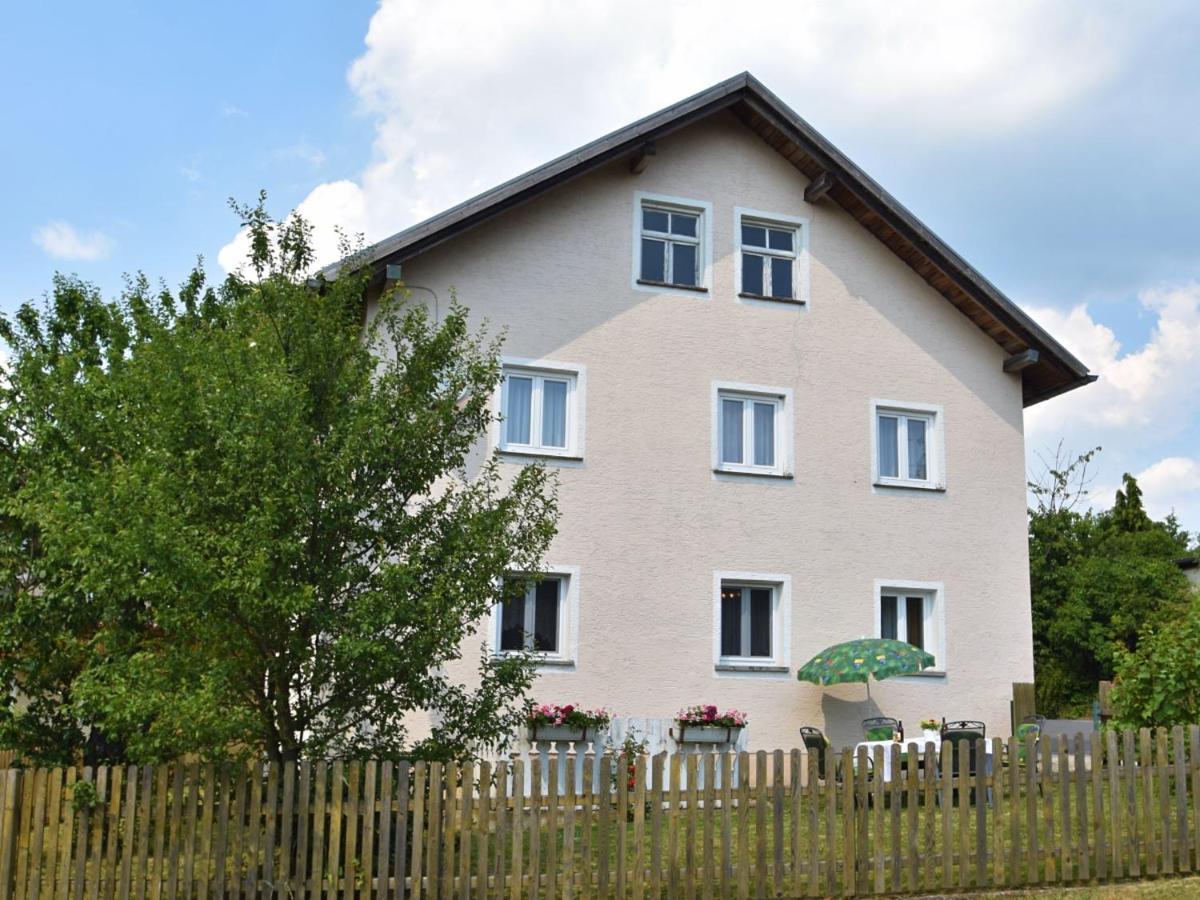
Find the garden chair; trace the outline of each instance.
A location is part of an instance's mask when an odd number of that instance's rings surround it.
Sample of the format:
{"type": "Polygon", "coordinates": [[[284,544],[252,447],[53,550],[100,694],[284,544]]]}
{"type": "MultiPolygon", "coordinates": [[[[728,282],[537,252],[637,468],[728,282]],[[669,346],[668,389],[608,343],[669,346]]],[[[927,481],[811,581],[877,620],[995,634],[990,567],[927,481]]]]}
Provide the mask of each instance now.
{"type": "Polygon", "coordinates": [[[864,736],[869,741],[898,739],[902,741],[904,736],[902,722],[896,718],[888,717],[873,717],[862,720],[862,725],[864,736]]]}
{"type": "Polygon", "coordinates": [[[824,781],[826,775],[826,764],[827,752],[830,745],[828,740],[820,729],[810,726],[800,726],[800,733],[806,750],[810,753],[815,753],[818,761],[818,777],[824,781]]]}
{"type": "MultiPolygon", "coordinates": [[[[976,775],[979,762],[977,742],[986,737],[986,723],[976,720],[954,720],[947,723],[944,719],[941,730],[943,766],[948,753],[952,776],[956,779],[960,776],[961,764],[958,749],[958,743],[966,742],[968,747],[967,764],[968,768],[967,775],[973,779],[976,775]]],[[[974,790],[972,786],[969,801],[974,803],[974,790]]],[[[955,803],[957,803],[957,787],[954,791],[955,803]]]]}

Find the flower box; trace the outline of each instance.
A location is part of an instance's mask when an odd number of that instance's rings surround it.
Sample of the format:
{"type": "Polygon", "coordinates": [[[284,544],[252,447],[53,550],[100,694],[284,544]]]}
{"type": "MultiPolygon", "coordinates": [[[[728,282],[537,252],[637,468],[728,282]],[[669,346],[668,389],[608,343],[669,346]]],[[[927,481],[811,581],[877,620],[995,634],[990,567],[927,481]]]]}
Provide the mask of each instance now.
{"type": "Polygon", "coordinates": [[[574,727],[567,725],[554,725],[530,725],[529,730],[529,741],[587,742],[590,733],[594,738],[595,729],[584,727],[574,727]]]}
{"type": "Polygon", "coordinates": [[[686,724],[679,723],[678,728],[678,736],[677,740],[681,743],[728,743],[732,744],[737,742],[743,730],[743,726],[721,726],[686,724]]]}
{"type": "Polygon", "coordinates": [[[611,714],[603,708],[586,710],[574,705],[541,704],[530,707],[526,717],[526,724],[530,741],[584,742],[594,738],[597,734],[608,726],[611,720],[611,714]]]}

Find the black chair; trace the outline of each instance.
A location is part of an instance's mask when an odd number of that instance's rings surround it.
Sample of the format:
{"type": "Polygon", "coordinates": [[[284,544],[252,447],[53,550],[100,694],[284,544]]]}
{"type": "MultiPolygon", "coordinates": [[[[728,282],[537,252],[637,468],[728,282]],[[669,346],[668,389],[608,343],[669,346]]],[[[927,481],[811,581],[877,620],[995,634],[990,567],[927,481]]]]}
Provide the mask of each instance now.
{"type": "Polygon", "coordinates": [[[826,759],[829,742],[820,729],[810,726],[800,726],[800,733],[806,750],[817,755],[818,776],[821,780],[826,778],[826,759]]]}
{"type": "MultiPolygon", "coordinates": [[[[975,720],[956,720],[948,722],[943,720],[941,731],[943,761],[945,765],[945,754],[950,754],[950,764],[952,776],[957,779],[961,770],[960,755],[958,751],[958,744],[965,742],[968,748],[967,758],[968,776],[974,778],[978,770],[978,742],[986,737],[986,723],[975,720]]],[[[971,788],[971,801],[974,802],[974,788],[971,788]]],[[[953,792],[957,799],[957,787],[953,792]]]]}
{"type": "Polygon", "coordinates": [[[895,718],[882,716],[863,719],[862,724],[864,736],[867,740],[881,740],[898,739],[902,741],[904,736],[902,722],[895,718]]]}

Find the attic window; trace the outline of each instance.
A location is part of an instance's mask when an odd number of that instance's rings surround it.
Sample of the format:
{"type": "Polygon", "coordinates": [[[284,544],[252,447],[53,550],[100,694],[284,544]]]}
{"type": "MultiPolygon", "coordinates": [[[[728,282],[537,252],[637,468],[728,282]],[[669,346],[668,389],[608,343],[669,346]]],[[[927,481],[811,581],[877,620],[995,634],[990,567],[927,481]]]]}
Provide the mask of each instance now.
{"type": "Polygon", "coordinates": [[[687,291],[705,291],[707,278],[706,243],[709,211],[706,205],[639,196],[635,234],[635,286],[681,289],[687,291]]]}

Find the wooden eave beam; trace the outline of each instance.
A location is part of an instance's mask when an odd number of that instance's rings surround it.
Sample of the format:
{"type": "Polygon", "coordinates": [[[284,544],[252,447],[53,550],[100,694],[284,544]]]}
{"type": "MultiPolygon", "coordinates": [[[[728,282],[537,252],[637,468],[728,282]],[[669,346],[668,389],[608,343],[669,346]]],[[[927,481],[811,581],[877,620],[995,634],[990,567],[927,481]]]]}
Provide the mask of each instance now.
{"type": "Polygon", "coordinates": [[[1038,363],[1040,359],[1040,353],[1035,349],[1028,349],[1010,356],[1003,362],[1003,371],[1009,373],[1019,372],[1038,363]]]}
{"type": "Polygon", "coordinates": [[[807,203],[816,203],[825,196],[836,183],[835,177],[828,171],[824,171],[806,186],[804,193],[804,198],[807,203]]]}
{"type": "Polygon", "coordinates": [[[646,141],[639,149],[637,153],[630,162],[630,170],[631,174],[641,174],[648,166],[651,160],[656,154],[656,145],[654,141],[646,141]]]}

